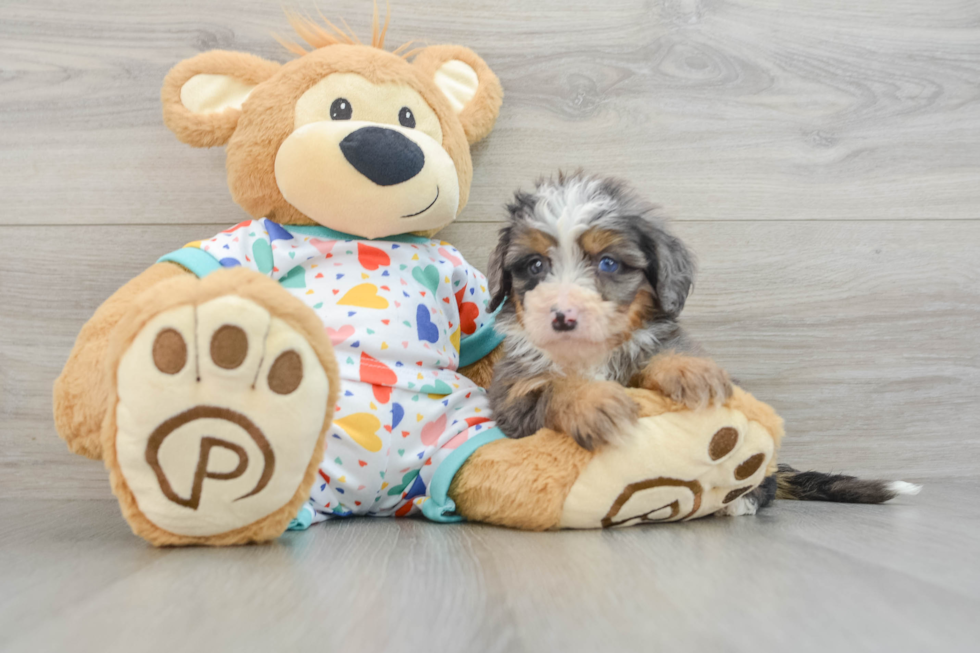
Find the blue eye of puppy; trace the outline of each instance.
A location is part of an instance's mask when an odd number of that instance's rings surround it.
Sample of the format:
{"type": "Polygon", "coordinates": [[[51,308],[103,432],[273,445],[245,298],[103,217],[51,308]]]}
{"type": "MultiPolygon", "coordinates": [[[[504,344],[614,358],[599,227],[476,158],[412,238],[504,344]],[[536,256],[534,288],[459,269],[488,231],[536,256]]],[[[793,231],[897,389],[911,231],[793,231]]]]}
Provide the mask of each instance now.
{"type": "Polygon", "coordinates": [[[330,116],[332,120],[349,120],[352,116],[352,107],[348,100],[344,98],[337,98],[332,103],[330,109],[330,116]]]}
{"type": "Polygon", "coordinates": [[[398,115],[399,122],[403,127],[410,128],[415,128],[416,122],[414,115],[408,107],[402,107],[398,115]]]}
{"type": "Polygon", "coordinates": [[[611,257],[605,256],[599,262],[598,268],[600,272],[611,273],[617,272],[620,267],[619,263],[611,257]]]}
{"type": "Polygon", "coordinates": [[[544,261],[540,258],[533,258],[527,265],[527,269],[528,273],[534,276],[541,274],[544,270],[544,261]]]}

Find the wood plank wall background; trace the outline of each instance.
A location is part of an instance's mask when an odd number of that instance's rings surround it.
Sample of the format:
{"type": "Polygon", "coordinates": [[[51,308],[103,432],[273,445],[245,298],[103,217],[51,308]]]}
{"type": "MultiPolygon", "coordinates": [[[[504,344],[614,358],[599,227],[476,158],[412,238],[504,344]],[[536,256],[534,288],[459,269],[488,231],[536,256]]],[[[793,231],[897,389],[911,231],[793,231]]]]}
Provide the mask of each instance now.
{"type": "MultiPolygon", "coordinates": [[[[470,204],[458,222],[442,233],[483,269],[509,193],[540,175],[575,166],[625,177],[661,205],[702,261],[699,282],[685,315],[687,326],[748,389],[775,405],[789,424],[783,459],[801,466],[922,479],[978,474],[980,450],[980,4],[972,0],[618,0],[609,3],[590,0],[397,0],[388,41],[457,42],[477,50],[500,76],[507,96],[494,134],[474,150],[475,177],[470,204]]],[[[236,223],[244,217],[226,190],[223,151],[185,148],[162,126],[159,87],[170,65],[212,48],[237,49],[284,61],[289,57],[269,34],[289,31],[278,0],[6,0],[0,4],[0,497],[105,498],[110,494],[102,465],[70,455],[55,433],[50,415],[50,389],[82,324],[111,292],[167,251],[236,223]]],[[[357,0],[321,1],[328,17],[343,16],[360,34],[370,34],[370,2],[357,0]]]]}

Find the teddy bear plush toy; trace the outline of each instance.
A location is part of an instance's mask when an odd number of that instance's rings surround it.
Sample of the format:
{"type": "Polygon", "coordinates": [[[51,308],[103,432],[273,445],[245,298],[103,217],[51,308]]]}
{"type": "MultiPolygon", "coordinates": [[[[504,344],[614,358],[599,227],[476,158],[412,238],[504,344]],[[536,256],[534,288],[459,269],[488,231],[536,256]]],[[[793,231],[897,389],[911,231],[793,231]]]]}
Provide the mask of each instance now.
{"type": "Polygon", "coordinates": [[[224,545],[271,540],[291,527],[353,515],[422,515],[434,521],[476,520],[524,529],[588,528],[685,519],[711,514],[758,484],[772,467],[783,427],[772,410],[738,389],[727,405],[693,413],[652,392],[633,391],[642,413],[635,427],[601,452],[586,452],[564,435],[547,430],[521,440],[506,439],[495,426],[484,392],[501,340],[494,330],[486,280],[453,246],[430,237],[455,219],[466,203],[472,175],[469,146],[490,134],[502,101],[501,83],[482,59],[462,46],[430,46],[405,55],[384,49],[384,28],[367,45],[334,28],[292,17],[297,32],[312,49],[287,43],[299,57],[283,65],[238,52],[210,51],[181,62],[166,77],[162,92],[164,121],[180,140],[195,147],[226,146],[228,182],[233,198],[251,217],[221,233],[164,256],[108,299],[85,326],[55,387],[55,424],[72,451],[106,462],[112,488],[133,531],[155,545],[224,545]]]}

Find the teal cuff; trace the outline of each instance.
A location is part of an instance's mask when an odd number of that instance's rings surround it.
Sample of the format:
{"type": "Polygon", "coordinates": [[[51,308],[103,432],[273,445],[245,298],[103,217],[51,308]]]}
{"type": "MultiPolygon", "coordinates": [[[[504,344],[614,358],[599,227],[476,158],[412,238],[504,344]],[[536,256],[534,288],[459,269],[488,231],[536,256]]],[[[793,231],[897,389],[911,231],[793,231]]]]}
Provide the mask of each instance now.
{"type": "Polygon", "coordinates": [[[308,529],[312,523],[315,513],[315,512],[309,503],[304,503],[296,517],[291,521],[287,528],[290,531],[303,531],[308,529]]]}
{"type": "Polygon", "coordinates": [[[216,258],[211,254],[197,247],[185,247],[168,254],[158,259],[157,263],[168,262],[172,262],[182,266],[194,274],[200,279],[215,271],[222,269],[222,266],[216,258]]]}
{"type": "Polygon", "coordinates": [[[429,496],[421,505],[422,514],[430,520],[443,523],[450,523],[464,521],[463,517],[455,513],[456,507],[452,499],[448,497],[448,490],[453,479],[460,468],[478,448],[491,442],[505,438],[504,434],[498,428],[494,427],[469,439],[453,451],[437,468],[429,487],[429,496]]]}
{"type": "Polygon", "coordinates": [[[479,361],[489,354],[504,340],[504,336],[495,330],[494,325],[495,319],[490,319],[486,324],[471,335],[464,338],[461,342],[459,367],[467,366],[479,361]]]}

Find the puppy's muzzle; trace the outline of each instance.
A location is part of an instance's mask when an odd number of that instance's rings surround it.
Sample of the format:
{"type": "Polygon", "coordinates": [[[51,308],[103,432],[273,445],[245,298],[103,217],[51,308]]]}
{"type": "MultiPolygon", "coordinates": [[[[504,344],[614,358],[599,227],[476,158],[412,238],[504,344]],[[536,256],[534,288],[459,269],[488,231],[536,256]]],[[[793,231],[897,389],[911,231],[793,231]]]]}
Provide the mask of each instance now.
{"type": "Polygon", "coordinates": [[[402,183],[416,176],[425,166],[425,157],[423,151],[416,143],[397,131],[381,127],[367,126],[356,130],[345,137],[339,145],[346,160],[360,173],[379,186],[390,186],[402,183]]]}

